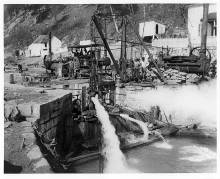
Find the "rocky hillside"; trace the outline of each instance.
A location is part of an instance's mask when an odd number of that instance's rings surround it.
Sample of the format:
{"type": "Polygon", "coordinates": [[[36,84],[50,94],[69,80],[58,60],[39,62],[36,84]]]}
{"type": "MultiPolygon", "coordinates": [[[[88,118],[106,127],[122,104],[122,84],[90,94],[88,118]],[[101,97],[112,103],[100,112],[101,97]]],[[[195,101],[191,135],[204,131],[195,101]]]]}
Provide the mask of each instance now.
{"type": "MultiPolygon", "coordinates": [[[[64,44],[77,43],[81,40],[88,39],[90,34],[90,25],[91,17],[96,10],[106,13],[110,13],[110,5],[93,5],[95,4],[87,5],[60,5],[42,5],[38,4],[32,5],[10,5],[4,5],[4,47],[23,48],[27,46],[40,34],[47,34],[51,31],[56,36],[61,39],[64,44]]],[[[167,26],[167,34],[171,34],[174,27],[186,27],[187,9],[187,4],[134,4],[132,5],[112,5],[113,11],[122,14],[131,14],[135,19],[136,23],[145,19],[148,20],[155,20],[164,24],[167,26]]],[[[114,38],[120,36],[115,30],[114,23],[110,20],[107,24],[109,38],[114,38]]],[[[121,18],[117,18],[117,23],[120,29],[121,18]]],[[[134,36],[130,33],[128,33],[128,38],[132,38],[134,36]]]]}

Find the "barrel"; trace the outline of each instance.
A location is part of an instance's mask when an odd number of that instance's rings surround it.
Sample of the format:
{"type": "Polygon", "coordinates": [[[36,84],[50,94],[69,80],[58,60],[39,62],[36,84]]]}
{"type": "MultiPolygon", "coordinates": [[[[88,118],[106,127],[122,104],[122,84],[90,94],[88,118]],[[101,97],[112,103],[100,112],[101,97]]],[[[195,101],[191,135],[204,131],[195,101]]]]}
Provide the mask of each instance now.
{"type": "Polygon", "coordinates": [[[14,84],[15,83],[14,78],[14,74],[10,74],[9,82],[10,84],[14,84]]]}

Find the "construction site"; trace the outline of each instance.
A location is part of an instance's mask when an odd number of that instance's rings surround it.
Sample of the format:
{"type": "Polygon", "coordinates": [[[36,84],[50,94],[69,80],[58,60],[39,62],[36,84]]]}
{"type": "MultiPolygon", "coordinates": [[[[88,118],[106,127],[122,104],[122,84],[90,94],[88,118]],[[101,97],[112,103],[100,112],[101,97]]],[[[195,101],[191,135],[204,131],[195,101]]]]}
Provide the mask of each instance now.
{"type": "MultiPolygon", "coordinates": [[[[23,58],[24,54],[17,50],[14,57],[17,62],[4,64],[4,173],[215,173],[217,169],[217,132],[216,107],[217,93],[216,89],[217,81],[217,66],[216,43],[214,48],[210,48],[210,34],[216,38],[216,13],[211,12],[216,5],[202,4],[187,5],[188,19],[190,19],[190,13],[199,8],[203,17],[199,17],[199,44],[193,45],[193,35],[189,35],[184,39],[173,40],[160,39],[161,35],[166,29],[162,23],[154,23],[145,21],[138,24],[134,18],[135,5],[129,4],[124,4],[125,11],[117,11],[117,5],[110,4],[105,7],[108,11],[101,11],[97,8],[90,17],[87,34],[89,38],[77,44],[68,44],[66,53],[55,53],[55,46],[59,43],[52,31],[38,37],[28,48],[28,58],[23,58]],[[111,22],[118,36],[117,40],[109,38],[108,26],[111,22]],[[39,52],[40,56],[33,55],[41,42],[48,51],[39,52]],[[173,48],[168,45],[154,46],[165,41],[177,45],[173,48]],[[185,49],[177,47],[179,41],[188,43],[185,49]],[[150,28],[155,29],[155,34],[147,34],[150,28]],[[111,41],[116,41],[115,46],[112,45],[111,41]]],[[[144,16],[148,10],[144,8],[144,16]]]]}

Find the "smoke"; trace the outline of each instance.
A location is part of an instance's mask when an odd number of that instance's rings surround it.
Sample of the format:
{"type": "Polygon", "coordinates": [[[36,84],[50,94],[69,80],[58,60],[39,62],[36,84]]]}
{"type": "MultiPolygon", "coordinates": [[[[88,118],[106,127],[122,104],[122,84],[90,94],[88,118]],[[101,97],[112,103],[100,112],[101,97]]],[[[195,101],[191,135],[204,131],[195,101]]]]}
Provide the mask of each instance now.
{"type": "Polygon", "coordinates": [[[129,120],[136,123],[140,126],[143,131],[144,134],[142,138],[140,139],[144,140],[148,140],[148,133],[149,135],[147,124],[139,120],[137,120],[133,118],[129,117],[129,115],[125,114],[120,114],[121,117],[127,120],[129,120]]]}
{"type": "Polygon", "coordinates": [[[120,149],[120,142],[117,135],[116,135],[114,126],[110,123],[109,116],[105,109],[100,103],[97,97],[97,96],[92,98],[92,100],[95,105],[97,116],[100,121],[102,125],[103,144],[103,148],[102,152],[105,159],[105,163],[104,170],[105,173],[113,173],[138,172],[128,167],[126,159],[124,155],[120,149]]]}
{"type": "Polygon", "coordinates": [[[150,110],[150,107],[158,105],[162,111],[164,111],[166,115],[172,115],[173,123],[178,124],[190,124],[193,122],[200,122],[202,125],[210,127],[216,127],[216,111],[217,103],[216,96],[217,98],[216,91],[216,79],[199,85],[193,85],[181,86],[174,88],[170,88],[166,86],[164,87],[160,87],[151,90],[132,93],[127,94],[127,98],[126,98],[125,102],[128,106],[133,108],[138,109],[150,110]]]}

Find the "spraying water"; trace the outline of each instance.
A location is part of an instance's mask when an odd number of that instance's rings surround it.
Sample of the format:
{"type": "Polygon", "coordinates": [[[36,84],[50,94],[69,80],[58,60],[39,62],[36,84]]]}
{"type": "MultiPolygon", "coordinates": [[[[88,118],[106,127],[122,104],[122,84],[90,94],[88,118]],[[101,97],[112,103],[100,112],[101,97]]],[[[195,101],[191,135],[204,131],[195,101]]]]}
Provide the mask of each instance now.
{"type": "Polygon", "coordinates": [[[115,132],[115,128],[114,127],[111,123],[109,119],[109,116],[105,109],[100,103],[97,96],[92,98],[92,100],[95,105],[96,110],[98,119],[99,119],[102,125],[103,143],[104,141],[103,147],[104,147],[102,151],[103,154],[106,162],[105,161],[104,172],[107,173],[113,173],[138,172],[128,167],[125,156],[124,155],[120,149],[120,142],[115,132]]]}
{"type": "Polygon", "coordinates": [[[129,106],[133,108],[140,109],[149,110],[153,106],[158,106],[168,115],[172,115],[174,125],[175,124],[180,124],[185,125],[194,122],[201,122],[201,125],[206,126],[210,128],[216,128],[216,104],[217,100],[216,95],[216,79],[199,85],[194,85],[180,86],[175,88],[163,87],[158,87],[155,91],[154,89],[145,91],[137,92],[129,92],[124,102],[129,106]]]}
{"type": "Polygon", "coordinates": [[[161,133],[155,130],[154,129],[153,134],[154,134],[158,136],[160,138],[161,138],[164,143],[167,143],[166,139],[163,137],[161,133]]]}
{"type": "Polygon", "coordinates": [[[120,114],[121,117],[125,119],[136,123],[140,126],[143,131],[144,134],[142,138],[140,139],[147,141],[148,139],[148,134],[149,134],[147,126],[145,123],[139,120],[137,120],[133,118],[129,117],[129,115],[125,114],[120,114]]]}
{"type": "MultiPolygon", "coordinates": [[[[143,122],[139,120],[137,120],[128,116],[127,114],[120,114],[121,117],[127,120],[128,120],[132,121],[136,123],[140,126],[144,133],[144,135],[141,139],[142,142],[144,139],[144,141],[148,140],[149,131],[148,130],[147,125],[143,122]]],[[[162,139],[163,143],[156,143],[152,145],[158,148],[172,149],[172,147],[166,140],[162,135],[161,133],[157,131],[152,131],[154,132],[150,132],[155,135],[156,135],[160,138],[162,139]]]]}

